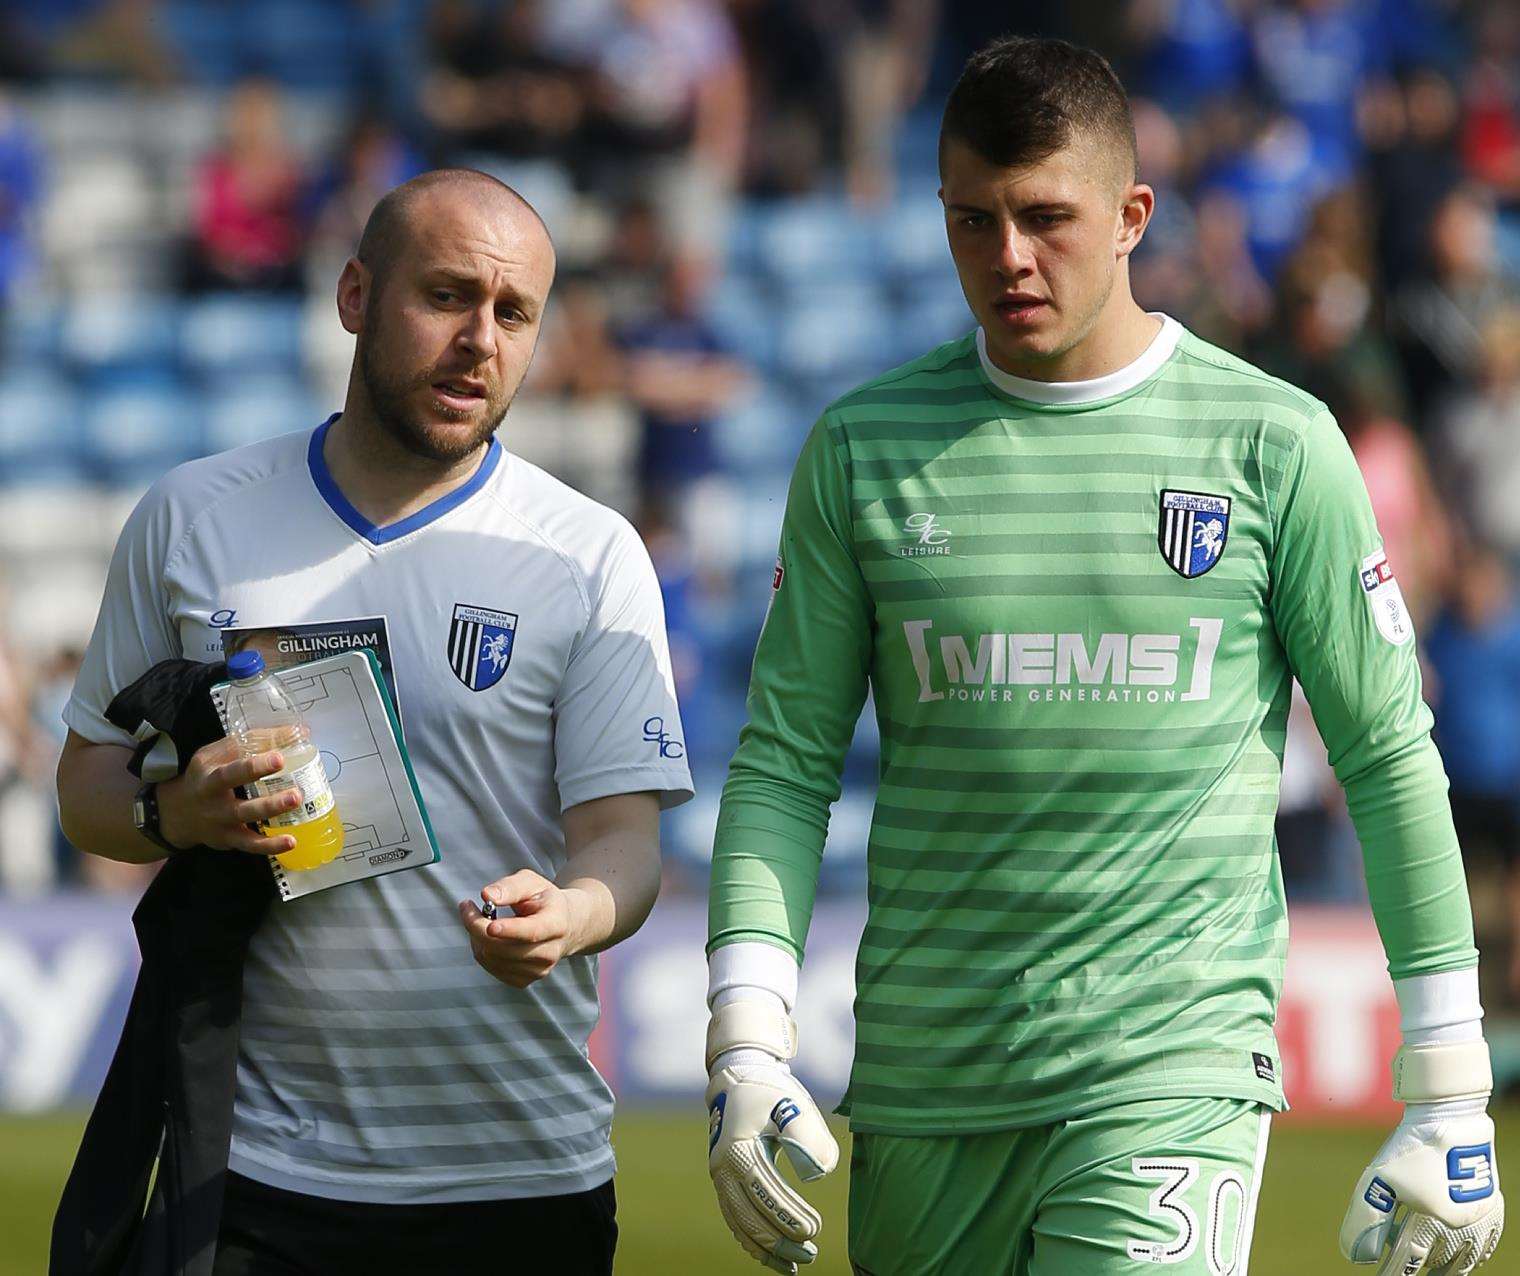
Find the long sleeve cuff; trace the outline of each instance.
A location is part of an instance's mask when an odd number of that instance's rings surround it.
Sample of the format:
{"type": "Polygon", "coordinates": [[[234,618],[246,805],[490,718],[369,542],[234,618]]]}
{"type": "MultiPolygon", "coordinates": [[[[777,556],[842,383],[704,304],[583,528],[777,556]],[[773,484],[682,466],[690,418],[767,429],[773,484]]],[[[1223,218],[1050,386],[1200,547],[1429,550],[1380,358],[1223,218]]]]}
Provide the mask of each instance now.
{"type": "Polygon", "coordinates": [[[1479,998],[1478,967],[1427,975],[1413,976],[1394,981],[1394,988],[1400,1007],[1401,1028],[1404,1044],[1412,1046],[1461,1042],[1481,1039],[1483,1011],[1479,998]]]}

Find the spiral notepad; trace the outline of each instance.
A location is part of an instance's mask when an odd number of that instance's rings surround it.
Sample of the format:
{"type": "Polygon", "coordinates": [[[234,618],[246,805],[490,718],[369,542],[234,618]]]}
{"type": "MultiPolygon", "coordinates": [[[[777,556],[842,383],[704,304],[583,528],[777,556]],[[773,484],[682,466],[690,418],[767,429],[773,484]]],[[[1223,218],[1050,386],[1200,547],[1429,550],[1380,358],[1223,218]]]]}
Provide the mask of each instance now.
{"type": "MultiPolygon", "coordinates": [[[[369,649],[358,649],[277,670],[279,678],[305,715],[332,788],[344,830],[344,850],[334,861],[306,871],[288,871],[273,858],[269,860],[281,897],[287,901],[335,886],[433,863],[440,858],[435,836],[404,743],[396,712],[379,674],[379,663],[369,649]]],[[[231,682],[213,686],[211,695],[226,727],[228,699],[238,691],[231,682]]]]}

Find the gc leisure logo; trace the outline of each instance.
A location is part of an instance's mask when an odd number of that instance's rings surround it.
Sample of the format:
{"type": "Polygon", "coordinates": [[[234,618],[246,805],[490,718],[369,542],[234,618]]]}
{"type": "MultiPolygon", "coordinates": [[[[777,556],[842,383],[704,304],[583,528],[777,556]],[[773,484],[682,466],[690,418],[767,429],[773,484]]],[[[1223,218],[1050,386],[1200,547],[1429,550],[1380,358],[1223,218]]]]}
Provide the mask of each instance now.
{"type": "Polygon", "coordinates": [[[913,542],[898,547],[899,555],[906,557],[950,554],[949,542],[951,531],[937,524],[936,514],[927,512],[910,514],[903,523],[903,536],[917,537],[913,542]]]}

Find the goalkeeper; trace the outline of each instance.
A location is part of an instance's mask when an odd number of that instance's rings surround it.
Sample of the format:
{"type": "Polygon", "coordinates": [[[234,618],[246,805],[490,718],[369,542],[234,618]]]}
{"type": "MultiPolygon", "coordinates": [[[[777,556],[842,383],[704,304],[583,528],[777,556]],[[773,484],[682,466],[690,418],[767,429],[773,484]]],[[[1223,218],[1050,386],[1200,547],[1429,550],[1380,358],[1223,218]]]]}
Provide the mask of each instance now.
{"type": "Polygon", "coordinates": [[[804,447],[792,481],[772,599],[718,824],[710,913],[710,1164],[725,1219],[749,1254],[784,1273],[815,1258],[819,1216],[774,1168],[783,1149],[806,1179],[833,1169],[838,1151],[814,1103],[791,1075],[793,1005],[831,801],[868,687],[881,731],[880,780],[869,846],[869,913],[857,960],[856,1054],[842,1110],[854,1131],[847,1240],[857,1276],[1107,1276],[1159,1265],[1182,1273],[1245,1273],[1271,1115],[1285,1107],[1274,1024],[1288,925],[1272,831],[1292,679],[1304,686],[1364,847],[1367,880],[1403,1019],[1392,1084],[1406,1115],[1351,1191],[1340,1243],[1345,1257],[1380,1274],[1466,1273],[1492,1255],[1503,1223],[1469,903],[1407,614],[1351,453],[1323,404],[1136,306],[1126,266],[1152,215],[1153,191],[1137,182],[1133,128],[1124,91],[1101,57],[1063,42],[1009,37],[972,56],[945,108],[939,158],[950,249],[978,329],[866,384],[827,408],[804,447]]]}

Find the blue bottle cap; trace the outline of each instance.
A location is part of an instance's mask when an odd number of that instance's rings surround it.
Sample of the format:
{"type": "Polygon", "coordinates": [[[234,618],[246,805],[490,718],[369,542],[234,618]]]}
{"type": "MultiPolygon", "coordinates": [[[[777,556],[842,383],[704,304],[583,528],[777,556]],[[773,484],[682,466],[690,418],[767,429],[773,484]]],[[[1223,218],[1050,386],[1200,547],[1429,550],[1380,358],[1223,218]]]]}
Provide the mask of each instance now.
{"type": "Polygon", "coordinates": [[[235,654],[226,661],[229,677],[239,681],[253,678],[265,670],[265,660],[257,650],[245,650],[235,654]]]}

